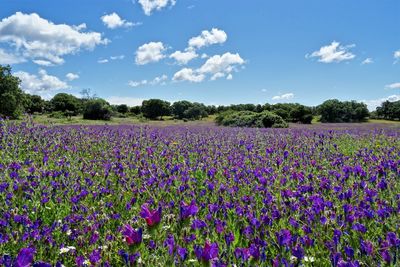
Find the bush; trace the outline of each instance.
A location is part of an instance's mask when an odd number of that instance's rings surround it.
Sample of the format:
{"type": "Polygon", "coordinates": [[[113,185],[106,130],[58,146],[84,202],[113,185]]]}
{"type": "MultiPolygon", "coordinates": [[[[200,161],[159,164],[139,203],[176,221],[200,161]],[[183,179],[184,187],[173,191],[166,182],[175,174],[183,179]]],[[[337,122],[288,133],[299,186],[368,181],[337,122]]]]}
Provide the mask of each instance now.
{"type": "Polygon", "coordinates": [[[112,109],[108,102],[102,99],[97,99],[93,100],[90,100],[86,102],[84,108],[83,117],[84,119],[95,120],[110,120],[112,115],[112,109]]]}
{"type": "Polygon", "coordinates": [[[219,125],[235,127],[246,127],[269,128],[287,128],[288,124],[279,116],[271,112],[266,111],[259,113],[254,112],[250,111],[241,111],[237,112],[233,111],[228,111],[221,113],[217,116],[215,121],[219,125]]]}

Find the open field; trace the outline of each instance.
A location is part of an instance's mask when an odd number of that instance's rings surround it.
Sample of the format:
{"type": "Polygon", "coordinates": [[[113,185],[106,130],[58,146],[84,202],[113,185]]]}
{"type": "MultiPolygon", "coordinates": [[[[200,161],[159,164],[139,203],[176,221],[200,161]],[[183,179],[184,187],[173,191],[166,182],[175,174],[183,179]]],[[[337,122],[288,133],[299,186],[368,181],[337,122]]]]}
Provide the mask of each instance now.
{"type": "Polygon", "coordinates": [[[217,127],[204,125],[176,125],[161,127],[152,125],[36,126],[27,123],[3,122],[0,127],[0,197],[3,204],[0,208],[0,254],[2,263],[27,256],[31,262],[83,266],[88,265],[137,266],[198,266],[211,264],[215,266],[255,266],[279,266],[292,263],[297,266],[371,266],[383,265],[395,266],[399,265],[400,159],[400,128],[372,124],[331,126],[325,125],[300,126],[290,129],[246,129],[217,127]]]}

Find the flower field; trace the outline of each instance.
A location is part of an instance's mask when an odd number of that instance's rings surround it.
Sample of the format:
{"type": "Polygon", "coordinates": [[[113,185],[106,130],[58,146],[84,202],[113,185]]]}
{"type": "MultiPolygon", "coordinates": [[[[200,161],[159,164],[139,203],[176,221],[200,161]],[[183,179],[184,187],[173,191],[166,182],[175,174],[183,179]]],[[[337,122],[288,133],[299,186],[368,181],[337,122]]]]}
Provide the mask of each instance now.
{"type": "Polygon", "coordinates": [[[0,120],[0,263],[6,266],[254,266],[400,266],[400,128],[376,128],[370,125],[329,129],[323,126],[309,128],[305,126],[288,129],[246,129],[205,126],[171,126],[167,127],[145,126],[36,126],[29,123],[16,124],[0,120]]]}

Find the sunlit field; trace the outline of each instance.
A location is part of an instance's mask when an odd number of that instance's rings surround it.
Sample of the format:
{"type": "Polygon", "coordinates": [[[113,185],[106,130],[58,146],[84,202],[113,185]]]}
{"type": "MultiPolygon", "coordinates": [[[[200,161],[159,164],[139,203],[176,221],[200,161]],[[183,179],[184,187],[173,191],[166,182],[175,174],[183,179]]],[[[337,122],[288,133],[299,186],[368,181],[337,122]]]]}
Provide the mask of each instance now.
{"type": "Polygon", "coordinates": [[[287,129],[245,129],[208,126],[183,125],[162,127],[152,126],[37,126],[27,122],[19,123],[2,121],[0,128],[0,199],[0,243],[1,263],[6,266],[27,266],[32,263],[38,266],[101,266],[233,266],[398,266],[400,249],[399,228],[400,196],[400,130],[397,126],[384,128],[371,124],[355,127],[304,126],[287,129]]]}

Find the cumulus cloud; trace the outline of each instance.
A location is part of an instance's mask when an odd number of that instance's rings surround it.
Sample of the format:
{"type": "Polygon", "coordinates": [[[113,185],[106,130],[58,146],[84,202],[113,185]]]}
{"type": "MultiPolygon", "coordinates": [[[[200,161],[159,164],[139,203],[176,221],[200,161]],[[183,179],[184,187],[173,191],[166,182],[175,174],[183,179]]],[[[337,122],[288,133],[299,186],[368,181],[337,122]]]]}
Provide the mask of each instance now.
{"type": "Polygon", "coordinates": [[[165,58],[164,52],[166,49],[163,44],[162,42],[150,42],[139,47],[137,51],[136,52],[136,56],[135,61],[137,65],[143,65],[154,62],[157,62],[164,58],[165,58]]]}
{"type": "Polygon", "coordinates": [[[399,101],[400,99],[400,95],[393,95],[386,97],[377,99],[369,100],[363,100],[359,101],[365,103],[370,111],[374,111],[379,105],[380,107],[382,103],[386,101],[392,102],[399,101]]]}
{"type": "Polygon", "coordinates": [[[99,59],[97,62],[100,64],[104,64],[109,62],[109,60],[107,59],[99,59]]]}
{"type": "Polygon", "coordinates": [[[205,79],[205,75],[204,74],[200,74],[193,70],[193,69],[188,68],[184,68],[179,71],[175,73],[173,77],[173,81],[182,81],[197,82],[195,83],[201,82],[205,79]]]}
{"type": "Polygon", "coordinates": [[[140,98],[130,97],[112,96],[106,99],[107,101],[108,102],[113,105],[118,105],[125,104],[129,106],[140,106],[142,103],[144,99],[140,98]]]}
{"type": "Polygon", "coordinates": [[[194,37],[189,40],[189,47],[194,48],[192,49],[197,49],[215,44],[221,44],[227,41],[227,34],[222,30],[216,29],[218,28],[214,28],[210,31],[206,30],[202,31],[201,35],[194,37]]]}
{"type": "Polygon", "coordinates": [[[45,70],[41,69],[38,73],[38,75],[28,73],[22,71],[16,72],[13,74],[21,79],[21,88],[25,91],[29,93],[37,93],[50,91],[57,90],[68,89],[70,86],[65,82],[60,80],[58,77],[49,75],[45,70]]]}
{"type": "Polygon", "coordinates": [[[106,15],[102,16],[101,19],[103,23],[106,27],[110,29],[114,29],[122,27],[124,27],[126,28],[135,26],[136,24],[127,21],[121,18],[117,13],[113,12],[113,13],[106,15]]]}
{"type": "Polygon", "coordinates": [[[82,50],[92,50],[99,45],[108,43],[108,39],[103,39],[101,34],[96,32],[81,32],[85,28],[82,24],[78,26],[72,26],[64,24],[54,24],[54,23],[42,18],[37,13],[27,14],[18,12],[11,16],[0,20],[0,43],[5,43],[15,49],[15,53],[20,53],[23,58],[28,59],[28,58],[40,63],[46,62],[57,65],[64,63],[63,56],[77,53],[82,50]]]}
{"type": "Polygon", "coordinates": [[[190,61],[198,57],[198,54],[193,50],[188,50],[184,52],[178,51],[176,51],[169,56],[169,58],[172,58],[176,60],[177,64],[181,65],[185,65],[190,61]]]}
{"type": "Polygon", "coordinates": [[[391,83],[393,84],[389,84],[385,86],[385,88],[390,89],[400,89],[400,83],[391,83]]]}
{"type": "Polygon", "coordinates": [[[354,45],[341,46],[339,42],[334,41],[329,45],[321,47],[319,51],[315,51],[310,55],[306,54],[306,58],[312,58],[314,57],[319,58],[318,61],[324,63],[329,63],[347,61],[352,59],[356,56],[348,50],[356,46],[354,45]]]}
{"type": "Polygon", "coordinates": [[[285,94],[279,95],[272,97],[272,100],[287,100],[292,99],[294,98],[294,94],[292,93],[287,93],[285,94]]]}
{"type": "Polygon", "coordinates": [[[375,63],[374,62],[372,58],[367,58],[363,61],[362,62],[361,64],[364,65],[375,63]]]}
{"type": "Polygon", "coordinates": [[[168,6],[173,6],[176,4],[176,0],[138,0],[138,3],[141,5],[144,12],[147,16],[150,16],[154,10],[157,10],[158,11],[168,6]]]}
{"type": "Polygon", "coordinates": [[[394,53],[394,58],[396,59],[400,59],[400,50],[396,51],[394,53]]]}
{"type": "Polygon", "coordinates": [[[66,76],[67,80],[72,81],[78,79],[79,79],[79,75],[77,74],[71,73],[70,73],[66,74],[66,76]]]}
{"type": "Polygon", "coordinates": [[[201,73],[205,74],[207,73],[211,74],[222,73],[228,74],[232,72],[235,68],[237,65],[241,65],[245,64],[245,62],[238,53],[234,54],[228,52],[222,55],[215,55],[211,57],[200,67],[198,71],[201,73]]]}
{"type": "Polygon", "coordinates": [[[21,63],[26,61],[23,57],[15,55],[16,54],[11,54],[7,52],[0,48],[0,64],[6,65],[9,64],[16,64],[21,63]]]}
{"type": "Polygon", "coordinates": [[[212,76],[210,80],[211,80],[213,81],[218,79],[221,78],[225,77],[225,73],[219,72],[216,73],[212,76]]]}
{"type": "Polygon", "coordinates": [[[157,85],[162,84],[160,85],[165,85],[167,80],[168,80],[168,76],[164,74],[149,81],[148,80],[134,81],[130,81],[129,80],[128,85],[132,87],[137,87],[147,85],[157,85]]]}

